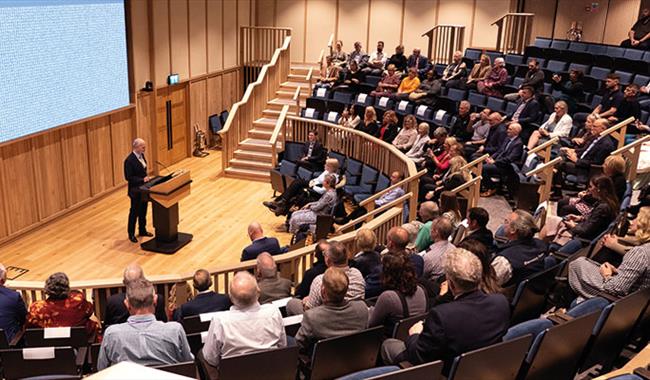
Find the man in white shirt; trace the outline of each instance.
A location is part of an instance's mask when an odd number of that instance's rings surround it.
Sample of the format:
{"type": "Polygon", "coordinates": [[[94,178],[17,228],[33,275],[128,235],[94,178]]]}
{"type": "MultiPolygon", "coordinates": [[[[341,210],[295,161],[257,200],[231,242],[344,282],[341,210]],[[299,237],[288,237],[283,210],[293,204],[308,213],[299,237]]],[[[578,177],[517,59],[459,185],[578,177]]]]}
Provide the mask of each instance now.
{"type": "Polygon", "coordinates": [[[368,66],[362,70],[363,73],[379,76],[382,74],[387,60],[387,55],[383,52],[384,46],[384,41],[377,41],[377,50],[371,53],[369,59],[368,66]]]}
{"type": "Polygon", "coordinates": [[[203,349],[198,353],[199,359],[208,371],[218,371],[219,364],[222,357],[244,354],[267,349],[286,347],[287,342],[281,314],[277,306],[269,304],[260,305],[258,301],[259,291],[256,279],[249,272],[237,272],[231,282],[229,295],[234,306],[227,311],[216,313],[212,319],[203,349]]]}

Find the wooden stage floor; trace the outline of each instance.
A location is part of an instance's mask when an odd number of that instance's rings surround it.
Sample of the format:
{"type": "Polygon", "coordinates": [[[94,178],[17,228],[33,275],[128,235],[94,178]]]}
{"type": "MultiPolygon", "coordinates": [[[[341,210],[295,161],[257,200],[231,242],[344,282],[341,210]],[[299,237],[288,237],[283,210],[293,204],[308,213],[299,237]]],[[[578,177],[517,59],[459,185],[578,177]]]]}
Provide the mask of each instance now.
{"type": "MultiPolygon", "coordinates": [[[[250,243],[247,233],[247,226],[254,219],[262,223],[266,235],[277,236],[281,244],[288,244],[291,235],[284,233],[275,233],[274,227],[284,221],[267,210],[261,203],[272,196],[270,184],[221,177],[221,152],[211,151],[207,158],[188,158],[173,166],[172,169],[185,168],[191,170],[193,182],[190,196],[180,202],[180,218],[179,231],[194,234],[193,241],[173,255],[158,254],[141,250],[139,244],[128,242],[126,228],[129,205],[126,188],[120,189],[99,200],[0,247],[0,263],[30,270],[16,280],[44,280],[52,273],[59,271],[67,273],[71,280],[89,280],[105,278],[120,278],[124,267],[134,261],[143,266],[146,275],[185,274],[199,268],[209,269],[238,262],[243,248],[250,243]]],[[[148,229],[153,232],[151,220],[151,206],[148,212],[148,229]]]]}

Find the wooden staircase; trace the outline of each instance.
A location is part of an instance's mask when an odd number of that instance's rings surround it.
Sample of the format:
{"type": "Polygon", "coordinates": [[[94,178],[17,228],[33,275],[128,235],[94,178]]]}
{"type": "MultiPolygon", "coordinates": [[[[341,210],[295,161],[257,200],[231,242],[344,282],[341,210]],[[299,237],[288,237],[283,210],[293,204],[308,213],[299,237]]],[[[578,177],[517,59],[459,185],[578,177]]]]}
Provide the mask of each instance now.
{"type": "MultiPolygon", "coordinates": [[[[301,108],[305,106],[306,99],[310,96],[309,91],[309,82],[307,78],[309,70],[313,67],[305,64],[291,66],[288,81],[284,82],[276,93],[276,98],[269,100],[261,115],[255,115],[255,120],[249,128],[249,137],[239,143],[234,155],[225,171],[226,177],[247,179],[267,182],[271,179],[269,172],[272,167],[272,149],[270,140],[283,106],[289,105],[289,115],[297,115],[300,111],[293,98],[298,87],[300,87],[299,103],[301,108]]],[[[314,65],[312,73],[314,79],[319,77],[319,68],[314,65]]]]}

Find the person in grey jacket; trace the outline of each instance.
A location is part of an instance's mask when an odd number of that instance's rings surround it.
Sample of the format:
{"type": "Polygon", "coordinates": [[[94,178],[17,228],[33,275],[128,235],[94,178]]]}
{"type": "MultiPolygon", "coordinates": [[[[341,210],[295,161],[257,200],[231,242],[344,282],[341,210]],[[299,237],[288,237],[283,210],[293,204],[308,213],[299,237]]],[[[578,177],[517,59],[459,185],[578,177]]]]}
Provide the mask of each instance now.
{"type": "Polygon", "coordinates": [[[301,326],[297,333],[295,338],[301,352],[310,356],[315,343],[322,339],[352,334],[367,329],[368,309],[364,301],[345,301],[349,282],[344,270],[331,267],[327,269],[323,277],[321,292],[324,303],[312,309],[307,310],[304,314],[301,326]]]}
{"type": "Polygon", "coordinates": [[[314,232],[316,220],[318,215],[329,215],[337,202],[337,196],[335,187],[337,180],[336,176],[332,175],[327,175],[324,180],[323,185],[326,191],[317,202],[312,202],[307,204],[302,209],[297,211],[292,214],[289,220],[289,233],[296,233],[302,224],[310,224],[313,233],[314,232]]]}

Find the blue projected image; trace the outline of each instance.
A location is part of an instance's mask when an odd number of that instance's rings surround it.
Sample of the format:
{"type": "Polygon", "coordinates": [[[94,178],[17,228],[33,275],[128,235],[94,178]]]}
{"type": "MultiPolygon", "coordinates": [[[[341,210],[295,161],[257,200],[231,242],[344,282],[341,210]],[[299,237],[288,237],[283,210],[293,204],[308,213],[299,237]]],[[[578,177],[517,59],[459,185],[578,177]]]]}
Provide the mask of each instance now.
{"type": "Polygon", "coordinates": [[[0,0],[0,76],[3,80],[3,88],[0,92],[0,142],[6,141],[109,111],[129,105],[129,91],[124,0],[0,0]]]}

